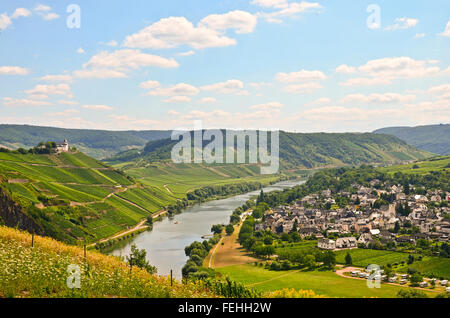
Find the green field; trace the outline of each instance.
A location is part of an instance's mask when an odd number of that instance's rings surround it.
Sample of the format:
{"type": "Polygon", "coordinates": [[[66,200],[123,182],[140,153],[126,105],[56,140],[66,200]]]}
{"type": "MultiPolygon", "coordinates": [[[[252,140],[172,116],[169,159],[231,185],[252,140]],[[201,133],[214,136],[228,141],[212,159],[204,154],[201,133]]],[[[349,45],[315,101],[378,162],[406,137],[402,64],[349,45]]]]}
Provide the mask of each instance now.
{"type": "MultiPolygon", "coordinates": [[[[263,268],[252,265],[237,265],[216,269],[216,271],[231,278],[231,279],[245,284],[261,291],[272,291],[287,288],[293,288],[297,290],[312,290],[317,294],[329,297],[350,298],[376,297],[381,298],[395,298],[399,290],[407,288],[404,287],[382,284],[380,289],[374,288],[368,288],[365,281],[341,277],[330,271],[297,271],[293,270],[289,271],[270,271],[263,268]]],[[[438,293],[430,292],[426,292],[430,297],[435,297],[438,293]]]]}
{"type": "Polygon", "coordinates": [[[368,265],[375,264],[382,266],[386,266],[389,262],[390,264],[399,263],[408,260],[408,254],[396,252],[380,250],[364,249],[354,249],[350,250],[344,250],[336,252],[336,259],[337,263],[345,264],[345,257],[348,252],[352,258],[353,265],[361,267],[367,267],[368,265]]]}
{"type": "Polygon", "coordinates": [[[144,167],[118,165],[117,167],[124,169],[126,173],[137,179],[144,184],[158,189],[175,198],[181,199],[185,197],[187,193],[204,186],[233,184],[251,181],[255,181],[267,184],[278,180],[278,176],[270,175],[268,176],[259,174],[259,168],[251,165],[233,165],[211,166],[200,164],[182,164],[162,163],[148,164],[144,167]]]}
{"type": "Polygon", "coordinates": [[[438,156],[425,160],[403,165],[395,165],[387,167],[380,168],[382,172],[392,173],[400,172],[408,174],[418,174],[423,175],[429,173],[433,171],[441,171],[450,168],[450,156],[438,156]]]}

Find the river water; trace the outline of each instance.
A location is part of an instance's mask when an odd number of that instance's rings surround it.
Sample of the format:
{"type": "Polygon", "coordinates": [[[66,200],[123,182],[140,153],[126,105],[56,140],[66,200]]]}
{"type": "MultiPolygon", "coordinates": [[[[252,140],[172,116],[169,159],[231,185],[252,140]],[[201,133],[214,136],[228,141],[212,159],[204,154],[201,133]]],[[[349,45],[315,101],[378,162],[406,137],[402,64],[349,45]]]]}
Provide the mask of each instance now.
{"type": "MultiPolygon", "coordinates": [[[[125,245],[109,253],[116,256],[125,256],[130,254],[132,244],[136,244],[139,249],[145,249],[147,252],[147,257],[150,263],[158,268],[158,275],[167,276],[173,269],[173,276],[179,279],[182,277],[181,270],[188,258],[185,255],[184,248],[195,241],[203,241],[202,236],[207,234],[211,234],[210,230],[213,224],[229,224],[229,218],[234,210],[238,207],[243,205],[250,197],[259,194],[260,190],[235,196],[220,200],[212,201],[194,205],[187,208],[180,214],[176,215],[172,218],[165,218],[160,222],[155,222],[153,226],[153,230],[144,232],[135,237],[125,245]]],[[[304,183],[304,181],[283,181],[262,189],[266,192],[280,190],[304,183]]]]}

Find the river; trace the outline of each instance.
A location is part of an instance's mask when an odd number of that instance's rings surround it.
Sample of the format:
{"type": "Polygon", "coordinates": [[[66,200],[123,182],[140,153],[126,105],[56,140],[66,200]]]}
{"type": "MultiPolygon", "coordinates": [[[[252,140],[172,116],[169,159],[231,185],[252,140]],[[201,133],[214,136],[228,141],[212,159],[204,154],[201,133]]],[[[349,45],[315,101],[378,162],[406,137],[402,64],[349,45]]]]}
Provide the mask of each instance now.
{"type": "MultiPolygon", "coordinates": [[[[179,279],[182,277],[181,270],[188,258],[185,255],[184,248],[195,241],[203,241],[201,237],[207,234],[211,234],[210,230],[213,224],[228,224],[232,213],[237,207],[241,206],[252,196],[259,194],[260,190],[219,200],[211,201],[191,206],[187,208],[180,214],[176,215],[172,218],[165,218],[160,222],[155,222],[153,226],[153,230],[144,232],[135,237],[125,245],[109,253],[116,256],[125,256],[130,254],[132,244],[136,244],[139,249],[146,249],[148,260],[152,265],[157,267],[159,275],[165,276],[169,275],[171,268],[173,271],[173,276],[179,279]]],[[[306,181],[285,181],[263,188],[264,192],[269,192],[292,187],[306,181]]]]}

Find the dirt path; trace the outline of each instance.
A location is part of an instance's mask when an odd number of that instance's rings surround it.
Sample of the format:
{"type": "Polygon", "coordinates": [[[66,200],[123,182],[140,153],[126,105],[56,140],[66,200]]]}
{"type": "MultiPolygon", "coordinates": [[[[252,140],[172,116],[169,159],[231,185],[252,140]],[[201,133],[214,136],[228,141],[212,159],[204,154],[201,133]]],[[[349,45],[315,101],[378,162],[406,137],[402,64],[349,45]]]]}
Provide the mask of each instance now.
{"type": "Polygon", "coordinates": [[[219,175],[227,178],[231,178],[230,176],[224,173],[219,171],[212,167],[207,167],[207,169],[219,175]]]}
{"type": "Polygon", "coordinates": [[[167,184],[163,185],[163,186],[167,192],[168,191],[171,195],[174,195],[172,191],[168,188],[167,184]]]}
{"type": "Polygon", "coordinates": [[[217,268],[234,265],[248,264],[259,260],[249,255],[241,246],[238,241],[238,237],[239,233],[242,223],[236,227],[232,235],[223,237],[209,254],[205,260],[204,265],[213,268],[217,268]]]}
{"type": "MultiPolygon", "coordinates": [[[[99,240],[98,244],[99,243],[103,243],[114,239],[119,238],[134,232],[140,230],[148,228],[148,226],[143,224],[147,223],[146,222],[146,219],[145,219],[140,222],[134,227],[123,232],[119,233],[107,238],[99,240]]],[[[87,246],[88,247],[93,247],[98,243],[93,243],[87,246]]]]}
{"type": "MultiPolygon", "coordinates": [[[[364,271],[364,269],[363,268],[351,267],[346,267],[335,271],[337,272],[334,272],[339,276],[350,279],[365,280],[367,279],[363,278],[355,277],[345,275],[344,273],[346,273],[354,271],[364,271]]],[[[409,286],[396,283],[383,282],[383,284],[385,284],[402,287],[409,288],[407,287],[416,289],[431,292],[440,293],[443,291],[439,290],[434,290],[425,288],[415,287],[409,287],[409,286]]]]}

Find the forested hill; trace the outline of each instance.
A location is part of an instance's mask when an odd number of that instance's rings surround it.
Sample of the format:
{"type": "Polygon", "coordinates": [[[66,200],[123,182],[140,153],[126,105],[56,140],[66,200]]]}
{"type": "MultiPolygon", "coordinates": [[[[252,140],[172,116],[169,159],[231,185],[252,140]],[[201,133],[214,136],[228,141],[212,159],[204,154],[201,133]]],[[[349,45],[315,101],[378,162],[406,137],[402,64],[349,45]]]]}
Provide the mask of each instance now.
{"type": "Polygon", "coordinates": [[[49,140],[58,141],[69,140],[70,145],[76,147],[85,153],[97,159],[109,157],[119,152],[138,147],[142,147],[150,141],[167,138],[170,137],[170,131],[160,131],[156,130],[148,131],[111,131],[99,130],[77,129],[69,129],[23,125],[0,125],[0,145],[7,148],[16,149],[20,147],[27,148],[33,147],[40,142],[44,142],[49,140]]]}
{"type": "MultiPolygon", "coordinates": [[[[430,156],[430,153],[416,149],[405,142],[394,136],[366,133],[362,134],[356,133],[332,134],[323,133],[307,134],[280,132],[280,155],[281,165],[283,169],[312,168],[327,166],[356,165],[366,163],[377,163],[384,164],[421,159],[430,156]]],[[[150,162],[170,159],[171,151],[176,142],[169,139],[149,142],[143,150],[132,150],[123,152],[109,159],[108,162],[115,163],[130,161],[143,160],[150,162]]]]}
{"type": "Polygon", "coordinates": [[[420,149],[443,155],[447,155],[450,154],[450,124],[443,124],[439,125],[433,125],[413,127],[395,127],[385,128],[374,131],[377,134],[388,134],[393,135],[420,149]]]}

